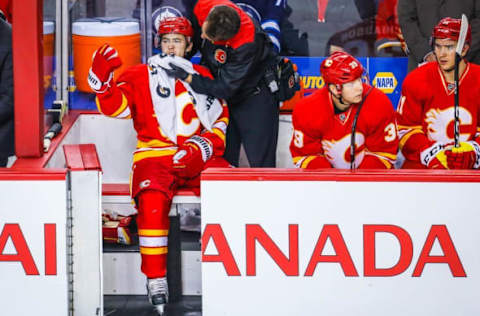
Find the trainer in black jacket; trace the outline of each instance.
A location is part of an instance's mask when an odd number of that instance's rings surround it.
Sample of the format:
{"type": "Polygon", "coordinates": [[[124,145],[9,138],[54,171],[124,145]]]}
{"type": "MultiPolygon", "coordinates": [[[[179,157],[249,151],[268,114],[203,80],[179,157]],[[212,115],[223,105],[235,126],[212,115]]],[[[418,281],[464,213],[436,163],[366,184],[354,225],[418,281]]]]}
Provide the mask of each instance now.
{"type": "Polygon", "coordinates": [[[227,131],[225,157],[231,164],[238,166],[240,146],[243,142],[249,163],[251,167],[275,167],[279,112],[276,97],[268,88],[264,77],[266,69],[273,64],[276,56],[273,45],[264,31],[244,12],[229,0],[198,0],[194,7],[194,21],[193,25],[197,27],[196,32],[202,32],[203,40],[200,49],[202,56],[201,63],[209,68],[214,78],[213,80],[199,75],[188,75],[183,69],[176,67],[170,74],[189,83],[196,92],[206,94],[225,99],[229,105],[230,121],[227,131]],[[220,34],[224,28],[217,28],[221,32],[208,37],[207,25],[216,23],[230,23],[234,30],[231,37],[221,38],[229,35],[220,34]],[[228,7],[236,19],[211,20],[213,12],[219,7],[228,7]]]}

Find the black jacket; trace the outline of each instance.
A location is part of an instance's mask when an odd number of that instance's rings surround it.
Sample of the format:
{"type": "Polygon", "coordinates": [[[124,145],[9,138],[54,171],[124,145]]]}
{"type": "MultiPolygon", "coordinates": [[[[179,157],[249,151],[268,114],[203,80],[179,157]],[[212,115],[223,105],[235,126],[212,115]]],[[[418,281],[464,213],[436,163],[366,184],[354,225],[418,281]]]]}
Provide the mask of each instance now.
{"type": "MultiPolygon", "coordinates": [[[[210,95],[227,100],[227,102],[232,103],[240,102],[249,95],[255,92],[255,88],[260,85],[265,73],[266,68],[274,63],[276,54],[272,44],[265,33],[258,24],[253,21],[248,15],[241,11],[241,26],[239,32],[230,40],[225,43],[212,43],[204,39],[200,48],[202,56],[201,63],[211,70],[214,80],[198,75],[193,75],[191,86],[196,92],[210,95]]],[[[199,0],[194,10],[197,25],[201,26],[204,20],[210,11],[208,4],[215,4],[215,0],[204,1],[199,0]]]]}
{"type": "MultiPolygon", "coordinates": [[[[480,64],[480,0],[398,0],[398,11],[399,23],[409,51],[410,58],[420,64],[423,60],[424,56],[432,50],[429,43],[429,40],[435,25],[444,17],[461,18],[462,13],[466,14],[472,29],[472,44],[467,55],[468,60],[475,63],[480,64]]],[[[409,60],[409,69],[412,66],[409,60]]]]}
{"type": "Polygon", "coordinates": [[[12,53],[11,36],[12,34],[10,25],[2,19],[0,19],[0,157],[6,157],[14,154],[14,113],[13,90],[13,72],[12,53]]]}

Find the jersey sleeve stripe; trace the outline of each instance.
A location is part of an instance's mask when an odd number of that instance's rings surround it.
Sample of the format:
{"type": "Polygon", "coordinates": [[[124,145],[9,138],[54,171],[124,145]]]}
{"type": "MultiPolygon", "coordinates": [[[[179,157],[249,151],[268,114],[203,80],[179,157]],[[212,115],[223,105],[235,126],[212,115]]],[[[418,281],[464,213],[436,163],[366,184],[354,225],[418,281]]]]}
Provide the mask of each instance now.
{"type": "Polygon", "coordinates": [[[220,122],[224,122],[227,126],[229,122],[229,118],[227,117],[223,117],[221,118],[220,118],[216,121],[214,125],[215,125],[220,122]]]}
{"type": "Polygon", "coordinates": [[[304,156],[296,156],[292,158],[294,164],[295,164],[301,160],[307,158],[304,156]]]}
{"type": "Polygon", "coordinates": [[[372,154],[378,156],[385,157],[391,160],[395,161],[397,157],[397,156],[398,155],[389,153],[383,152],[369,152],[372,154]]]}
{"type": "Polygon", "coordinates": [[[379,157],[376,157],[387,167],[385,168],[390,169],[394,166],[393,165],[391,162],[386,160],[379,157]]]}
{"type": "Polygon", "coordinates": [[[304,160],[303,160],[300,166],[302,168],[306,168],[310,162],[314,160],[317,157],[315,156],[309,156],[304,160]]]}
{"type": "Polygon", "coordinates": [[[412,130],[401,136],[400,135],[399,149],[402,149],[409,138],[415,134],[422,133],[423,133],[423,131],[418,129],[414,129],[412,130]]]}
{"type": "MultiPolygon", "coordinates": [[[[396,155],[393,155],[394,157],[391,161],[391,159],[377,153],[367,152],[366,151],[366,155],[374,156],[375,157],[381,161],[388,169],[391,169],[396,158],[396,155]]],[[[391,154],[387,154],[390,156],[392,156],[391,154]]],[[[382,152],[381,154],[383,154],[382,152]]]]}
{"type": "Polygon", "coordinates": [[[214,128],[213,127],[212,132],[216,135],[225,143],[226,139],[225,133],[220,129],[218,128],[214,128]]]}
{"type": "Polygon", "coordinates": [[[280,42],[276,37],[271,34],[268,35],[270,39],[278,51],[280,51],[280,42]]]}
{"type": "Polygon", "coordinates": [[[398,123],[397,127],[398,125],[398,129],[422,129],[422,126],[420,125],[415,125],[411,126],[405,125],[399,125],[398,123]]]}
{"type": "Polygon", "coordinates": [[[128,101],[124,94],[122,92],[122,102],[119,108],[113,114],[109,115],[113,117],[117,117],[121,118],[130,114],[130,110],[128,106],[128,101]],[[127,113],[129,114],[126,114],[127,113]]]}
{"type": "Polygon", "coordinates": [[[274,20],[266,20],[266,21],[261,24],[261,25],[264,30],[271,29],[276,30],[274,31],[280,32],[280,28],[278,22],[274,20]]]}
{"type": "Polygon", "coordinates": [[[213,124],[212,128],[216,128],[223,132],[225,134],[226,134],[228,123],[227,121],[227,123],[223,121],[219,121],[221,120],[217,121],[216,120],[215,124],[213,124]]]}
{"type": "Polygon", "coordinates": [[[157,139],[156,139],[146,142],[139,140],[137,142],[137,149],[142,148],[162,147],[168,146],[172,146],[173,143],[167,143],[157,139]]]}
{"type": "Polygon", "coordinates": [[[135,163],[139,161],[147,158],[160,157],[171,155],[174,155],[176,152],[176,150],[167,149],[165,150],[159,150],[142,152],[138,152],[134,154],[133,159],[133,163],[135,163]]]}

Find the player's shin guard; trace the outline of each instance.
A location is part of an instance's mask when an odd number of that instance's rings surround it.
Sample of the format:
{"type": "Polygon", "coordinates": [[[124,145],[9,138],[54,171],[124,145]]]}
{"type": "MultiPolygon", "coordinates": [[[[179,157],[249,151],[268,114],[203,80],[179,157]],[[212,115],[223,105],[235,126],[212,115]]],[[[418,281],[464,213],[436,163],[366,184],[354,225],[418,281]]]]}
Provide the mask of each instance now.
{"type": "Polygon", "coordinates": [[[151,190],[141,192],[138,196],[138,213],[137,220],[140,250],[142,259],[141,270],[149,279],[164,277],[166,276],[167,258],[167,252],[169,221],[168,216],[171,202],[162,192],[151,190]]]}

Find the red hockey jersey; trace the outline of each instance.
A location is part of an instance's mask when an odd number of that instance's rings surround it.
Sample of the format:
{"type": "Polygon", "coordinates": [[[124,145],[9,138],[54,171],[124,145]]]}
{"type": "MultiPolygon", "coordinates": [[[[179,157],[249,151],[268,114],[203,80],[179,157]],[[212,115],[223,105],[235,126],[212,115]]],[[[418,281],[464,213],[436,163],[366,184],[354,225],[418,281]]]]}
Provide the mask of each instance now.
{"type": "MultiPolygon", "coordinates": [[[[225,103],[221,103],[223,111],[212,127],[212,131],[205,130],[201,124],[196,112],[193,100],[189,97],[186,89],[182,82],[177,80],[175,86],[177,122],[177,144],[163,134],[155,114],[149,84],[149,66],[143,64],[128,68],[110,88],[104,94],[98,94],[96,99],[98,110],[107,116],[126,119],[132,118],[134,127],[137,133],[137,149],[134,153],[133,163],[146,158],[170,156],[175,154],[177,150],[177,145],[181,145],[185,140],[194,135],[200,135],[210,140],[213,145],[213,156],[222,156],[224,151],[226,129],[229,122],[228,109],[225,103]]],[[[198,65],[192,65],[196,71],[205,76],[210,75],[207,69],[198,65]]]]}
{"type": "MultiPolygon", "coordinates": [[[[332,167],[342,169],[350,168],[350,152],[352,124],[359,105],[354,103],[346,112],[335,114],[331,95],[326,87],[299,101],[293,112],[293,124],[294,132],[290,146],[293,161],[297,167],[311,169],[332,167]]],[[[361,109],[357,123],[355,137],[355,165],[359,168],[392,168],[395,161],[398,148],[398,141],[394,110],[387,96],[377,89],[364,84],[364,97],[369,89],[373,89],[366,99],[361,109]]]]}
{"type": "MultiPolygon", "coordinates": [[[[420,153],[436,142],[446,144],[454,141],[454,87],[453,83],[447,83],[437,63],[431,62],[420,67],[411,72],[404,80],[402,88],[402,93],[397,110],[397,120],[398,124],[401,150],[406,159],[403,168],[425,168],[420,162],[420,153]]],[[[479,140],[480,90],[477,85],[480,78],[480,66],[473,64],[468,64],[459,81],[459,97],[460,141],[479,140]]]]}

